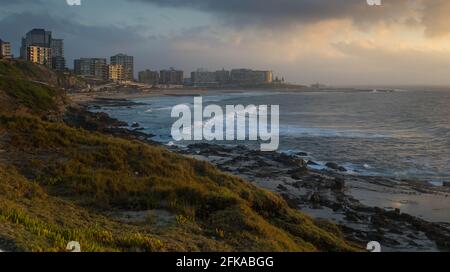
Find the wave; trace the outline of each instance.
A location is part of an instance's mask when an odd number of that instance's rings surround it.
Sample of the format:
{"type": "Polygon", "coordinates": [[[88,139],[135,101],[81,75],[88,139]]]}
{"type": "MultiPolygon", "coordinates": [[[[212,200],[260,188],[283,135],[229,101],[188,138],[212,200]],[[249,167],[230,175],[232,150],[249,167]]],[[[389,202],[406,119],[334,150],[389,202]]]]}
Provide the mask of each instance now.
{"type": "Polygon", "coordinates": [[[312,137],[327,137],[350,138],[390,138],[393,136],[385,134],[359,130],[342,130],[319,128],[310,128],[295,126],[282,126],[280,129],[280,134],[283,136],[289,136],[312,137]]]}

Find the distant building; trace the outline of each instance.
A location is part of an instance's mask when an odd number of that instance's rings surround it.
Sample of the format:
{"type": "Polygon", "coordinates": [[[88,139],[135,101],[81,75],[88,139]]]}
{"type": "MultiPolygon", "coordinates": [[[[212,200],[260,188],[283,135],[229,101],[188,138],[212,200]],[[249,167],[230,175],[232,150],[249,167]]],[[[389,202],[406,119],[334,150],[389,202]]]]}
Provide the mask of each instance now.
{"type": "Polygon", "coordinates": [[[109,79],[108,78],[108,73],[109,73],[108,69],[107,60],[104,58],[92,58],[91,60],[90,58],[91,68],[90,66],[91,71],[91,75],[95,78],[105,80],[109,79]]]}
{"type": "Polygon", "coordinates": [[[78,75],[85,76],[92,76],[91,61],[91,59],[87,58],[83,58],[79,59],[75,59],[74,62],[74,73],[78,75]]]}
{"type": "Polygon", "coordinates": [[[51,50],[52,56],[52,68],[55,70],[60,71],[64,71],[66,67],[66,61],[64,55],[64,43],[63,39],[53,39],[51,40],[51,44],[52,52],[51,50]]]}
{"type": "Polygon", "coordinates": [[[104,58],[80,58],[82,59],[78,59],[74,60],[74,70],[75,74],[102,80],[107,80],[108,78],[108,69],[107,60],[104,58]]]}
{"type": "Polygon", "coordinates": [[[28,47],[33,46],[45,48],[51,48],[52,35],[52,31],[47,31],[44,29],[34,29],[26,33],[26,34],[22,39],[21,49],[20,50],[20,54],[21,58],[27,60],[28,52],[28,47]]]}
{"type": "Polygon", "coordinates": [[[47,66],[48,68],[52,67],[52,57],[51,48],[47,47],[35,46],[27,46],[27,50],[26,57],[27,61],[38,64],[47,66]]]}
{"type": "Polygon", "coordinates": [[[273,81],[273,83],[279,84],[283,84],[285,83],[285,79],[283,76],[281,79],[278,77],[276,77],[273,81]]]}
{"type": "Polygon", "coordinates": [[[127,74],[126,76],[126,71],[123,66],[124,65],[118,64],[112,64],[108,66],[109,70],[108,77],[109,75],[109,80],[114,81],[127,81],[128,79],[127,74]]]}
{"type": "Polygon", "coordinates": [[[314,83],[316,84],[312,84],[311,87],[313,89],[319,89],[317,90],[322,89],[327,87],[327,86],[323,84],[319,83],[314,83]]]}
{"type": "Polygon", "coordinates": [[[157,71],[146,70],[144,71],[139,72],[138,77],[139,82],[142,83],[151,85],[155,85],[159,84],[160,79],[159,72],[157,71]]]}
{"type": "Polygon", "coordinates": [[[174,85],[183,85],[184,81],[184,72],[180,70],[176,70],[172,68],[168,70],[164,70],[160,71],[160,82],[161,84],[174,85]]]}
{"type": "Polygon", "coordinates": [[[28,61],[48,66],[50,68],[61,71],[65,70],[64,43],[62,39],[52,39],[52,32],[44,29],[32,29],[22,38],[22,42],[20,52],[20,57],[28,61]]]}
{"type": "Polygon", "coordinates": [[[272,71],[256,71],[248,69],[236,69],[231,71],[231,82],[237,84],[255,84],[272,83],[273,81],[273,75],[272,71]]]}
{"type": "Polygon", "coordinates": [[[111,65],[117,67],[114,65],[121,65],[123,70],[122,69],[123,77],[123,81],[133,81],[134,79],[134,57],[123,54],[119,54],[115,55],[110,58],[110,63],[111,65]]]}
{"type": "Polygon", "coordinates": [[[216,81],[221,85],[227,84],[230,83],[231,77],[230,71],[228,71],[224,69],[217,71],[216,72],[216,81]]]}
{"type": "Polygon", "coordinates": [[[212,72],[200,69],[198,69],[198,70],[191,73],[191,84],[199,86],[216,85],[218,84],[217,79],[216,72],[212,72]]]}
{"type": "Polygon", "coordinates": [[[0,39],[0,59],[11,59],[12,57],[11,48],[11,44],[8,42],[4,41],[0,39]]]}

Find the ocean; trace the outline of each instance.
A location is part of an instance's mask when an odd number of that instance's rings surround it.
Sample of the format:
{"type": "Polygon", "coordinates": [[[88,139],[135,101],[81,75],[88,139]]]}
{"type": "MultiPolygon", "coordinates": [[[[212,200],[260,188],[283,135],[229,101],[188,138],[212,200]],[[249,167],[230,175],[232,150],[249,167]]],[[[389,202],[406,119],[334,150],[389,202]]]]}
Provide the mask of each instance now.
{"type": "MultiPolygon", "coordinates": [[[[327,162],[334,162],[345,167],[349,174],[392,177],[400,179],[419,180],[439,185],[450,181],[450,91],[425,89],[397,90],[391,92],[379,91],[338,91],[282,92],[272,91],[228,93],[213,93],[203,96],[204,104],[233,105],[280,105],[280,152],[292,153],[305,152],[308,159],[317,163],[316,168],[324,168],[327,162]]],[[[144,98],[133,99],[133,101],[146,104],[129,107],[113,107],[100,109],[115,118],[132,123],[137,122],[149,133],[156,135],[154,139],[165,144],[178,144],[182,145],[188,143],[174,143],[170,133],[172,124],[177,120],[170,117],[173,105],[184,104],[193,105],[193,96],[155,96],[144,98]]],[[[245,142],[250,148],[258,148],[259,144],[245,142]]],[[[221,142],[218,144],[229,144],[233,145],[238,143],[221,142]]]]}

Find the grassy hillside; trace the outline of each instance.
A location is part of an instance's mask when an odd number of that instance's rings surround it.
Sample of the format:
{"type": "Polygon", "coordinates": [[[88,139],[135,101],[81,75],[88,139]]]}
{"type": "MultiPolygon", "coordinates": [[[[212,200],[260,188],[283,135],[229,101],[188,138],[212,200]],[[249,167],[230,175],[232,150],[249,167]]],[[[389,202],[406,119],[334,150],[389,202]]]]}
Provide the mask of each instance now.
{"type": "Polygon", "coordinates": [[[37,65],[32,64],[24,61],[16,60],[0,60],[0,77],[18,79],[24,79],[36,82],[41,82],[48,85],[55,87],[72,90],[86,88],[87,86],[86,82],[77,76],[68,73],[54,72],[50,70],[43,66],[37,65]]]}
{"type": "MultiPolygon", "coordinates": [[[[241,179],[222,173],[210,164],[186,158],[160,147],[69,127],[61,121],[49,121],[46,117],[46,107],[53,111],[58,109],[57,104],[64,99],[61,90],[27,80],[22,77],[17,81],[0,77],[0,101],[11,101],[21,105],[22,110],[13,112],[0,107],[0,249],[24,251],[63,251],[68,241],[80,241],[83,251],[351,251],[359,249],[345,241],[337,228],[329,223],[316,221],[289,207],[281,197],[253,186],[241,179]],[[41,99],[28,99],[36,96],[41,99]]],[[[8,69],[23,69],[19,66],[8,69]]]]}

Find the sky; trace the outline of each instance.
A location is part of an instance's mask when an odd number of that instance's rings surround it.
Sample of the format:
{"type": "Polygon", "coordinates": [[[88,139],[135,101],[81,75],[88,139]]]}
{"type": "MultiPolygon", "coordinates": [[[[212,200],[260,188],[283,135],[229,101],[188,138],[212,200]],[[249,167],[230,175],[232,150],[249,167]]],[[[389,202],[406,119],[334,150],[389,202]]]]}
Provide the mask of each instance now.
{"type": "Polygon", "coordinates": [[[303,84],[319,83],[337,85],[450,85],[450,0],[382,0],[382,6],[369,6],[365,0],[82,0],[82,6],[68,6],[65,0],[0,0],[0,39],[12,42],[14,54],[18,55],[21,37],[32,28],[44,28],[52,31],[54,37],[64,39],[68,66],[73,67],[73,58],[86,57],[108,57],[117,53],[124,53],[135,56],[136,70],[151,69],[156,70],[174,67],[188,72],[201,68],[210,70],[240,68],[271,70],[278,76],[284,76],[289,82],[303,84]]]}

